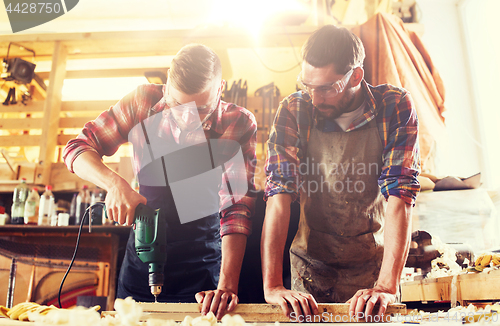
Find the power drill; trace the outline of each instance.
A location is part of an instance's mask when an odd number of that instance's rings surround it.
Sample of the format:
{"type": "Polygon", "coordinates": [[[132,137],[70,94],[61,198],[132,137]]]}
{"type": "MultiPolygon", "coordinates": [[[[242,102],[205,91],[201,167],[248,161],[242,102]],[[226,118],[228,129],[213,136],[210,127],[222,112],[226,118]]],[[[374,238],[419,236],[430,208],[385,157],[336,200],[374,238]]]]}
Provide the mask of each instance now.
{"type": "Polygon", "coordinates": [[[149,284],[151,292],[155,297],[155,302],[157,302],[157,296],[161,293],[164,282],[164,266],[167,258],[166,247],[166,229],[165,222],[159,209],[155,211],[151,208],[141,203],[136,207],[135,214],[135,225],[134,229],[135,235],[135,248],[138,258],[143,262],[149,264],[149,284]]]}
{"type": "MultiPolygon", "coordinates": [[[[160,210],[154,210],[148,206],[141,203],[136,207],[134,218],[135,246],[135,250],[138,257],[143,263],[149,264],[149,284],[151,292],[155,297],[155,302],[157,302],[157,296],[161,293],[164,282],[164,266],[167,257],[166,248],[166,230],[165,221],[160,213],[160,210]]],[[[102,206],[105,213],[105,217],[108,218],[105,207],[103,202],[98,202],[102,206]]],[[[92,222],[95,218],[94,213],[92,213],[92,222]]]]}

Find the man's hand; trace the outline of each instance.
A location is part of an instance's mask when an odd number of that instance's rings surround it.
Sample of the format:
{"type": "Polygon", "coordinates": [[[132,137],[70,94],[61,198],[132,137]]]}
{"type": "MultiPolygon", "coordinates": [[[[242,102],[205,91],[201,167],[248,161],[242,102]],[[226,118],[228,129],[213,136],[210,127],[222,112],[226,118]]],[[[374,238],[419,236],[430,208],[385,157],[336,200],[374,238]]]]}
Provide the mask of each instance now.
{"type": "Polygon", "coordinates": [[[287,317],[291,317],[290,316],[292,312],[290,308],[292,308],[296,318],[301,315],[305,316],[313,314],[319,314],[318,306],[316,301],[312,295],[300,292],[294,291],[289,290],[282,286],[277,286],[277,287],[266,289],[264,292],[266,302],[272,304],[279,304],[287,317]]]}
{"type": "Polygon", "coordinates": [[[379,307],[377,314],[382,319],[387,309],[388,305],[395,302],[395,294],[389,293],[388,291],[381,288],[376,287],[371,289],[362,289],[356,292],[356,293],[352,298],[347,301],[347,303],[350,303],[349,314],[351,316],[357,316],[364,311],[364,315],[365,321],[367,316],[372,316],[374,306],[378,303],[379,307]]]}
{"type": "Polygon", "coordinates": [[[238,303],[238,298],[236,294],[230,290],[226,289],[219,289],[215,290],[203,291],[196,293],[195,298],[198,303],[202,303],[202,307],[201,311],[202,315],[206,315],[209,311],[213,312],[217,319],[219,320],[223,317],[225,313],[233,311],[238,303]]]}
{"type": "Polygon", "coordinates": [[[110,187],[106,196],[105,202],[108,218],[120,224],[132,225],[134,223],[135,213],[135,209],[139,203],[147,204],[147,199],[132,189],[128,183],[124,182],[116,182],[118,183],[110,187]]]}
{"type": "Polygon", "coordinates": [[[107,191],[105,202],[107,217],[111,220],[123,225],[124,224],[130,225],[134,223],[135,209],[139,203],[147,204],[147,199],[133,190],[127,181],[101,161],[101,157],[94,151],[85,151],[76,158],[73,163],[73,171],[81,178],[91,182],[107,191]]]}

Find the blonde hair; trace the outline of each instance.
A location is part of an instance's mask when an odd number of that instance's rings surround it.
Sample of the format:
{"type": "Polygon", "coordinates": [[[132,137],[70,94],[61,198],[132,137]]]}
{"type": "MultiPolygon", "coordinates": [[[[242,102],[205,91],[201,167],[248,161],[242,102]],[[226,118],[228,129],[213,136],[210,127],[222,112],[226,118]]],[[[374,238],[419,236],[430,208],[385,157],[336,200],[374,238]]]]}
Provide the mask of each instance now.
{"type": "Polygon", "coordinates": [[[186,94],[190,95],[200,93],[207,87],[208,83],[212,81],[216,78],[221,78],[222,74],[221,62],[217,54],[207,46],[199,44],[190,44],[183,47],[176,55],[172,61],[169,73],[170,82],[172,86],[186,94]]]}

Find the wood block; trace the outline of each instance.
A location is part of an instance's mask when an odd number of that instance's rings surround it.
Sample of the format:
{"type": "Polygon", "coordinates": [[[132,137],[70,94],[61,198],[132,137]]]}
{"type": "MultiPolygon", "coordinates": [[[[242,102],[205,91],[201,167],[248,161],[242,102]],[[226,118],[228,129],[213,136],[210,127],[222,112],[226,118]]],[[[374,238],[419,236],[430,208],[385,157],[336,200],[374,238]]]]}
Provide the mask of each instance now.
{"type": "MultiPolygon", "coordinates": [[[[457,276],[457,299],[459,302],[466,301],[491,300],[500,300],[500,270],[496,270],[488,272],[461,274],[457,276]]],[[[452,276],[445,277],[426,279],[418,281],[408,282],[401,284],[402,302],[410,302],[449,301],[451,298],[451,290],[452,276]]]]}
{"type": "Polygon", "coordinates": [[[500,270],[496,270],[489,273],[475,273],[459,275],[458,279],[459,297],[463,300],[471,301],[480,300],[500,300],[500,270]]]}

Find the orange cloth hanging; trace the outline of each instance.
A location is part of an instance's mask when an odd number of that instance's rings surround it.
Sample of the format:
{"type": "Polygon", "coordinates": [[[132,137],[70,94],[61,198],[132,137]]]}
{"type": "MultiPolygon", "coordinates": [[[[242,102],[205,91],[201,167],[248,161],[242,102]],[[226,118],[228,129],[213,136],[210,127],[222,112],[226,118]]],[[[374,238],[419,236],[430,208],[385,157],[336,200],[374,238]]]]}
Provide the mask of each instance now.
{"type": "Polygon", "coordinates": [[[352,32],[359,36],[365,46],[366,56],[364,63],[365,78],[368,83],[375,85],[387,83],[407,89],[410,93],[415,103],[420,125],[420,146],[422,162],[422,170],[430,172],[434,171],[434,158],[436,145],[445,135],[445,129],[444,118],[442,114],[445,110],[444,101],[445,92],[443,82],[419,36],[415,33],[407,30],[401,20],[395,16],[382,13],[378,13],[362,25],[353,28],[352,32]]]}

